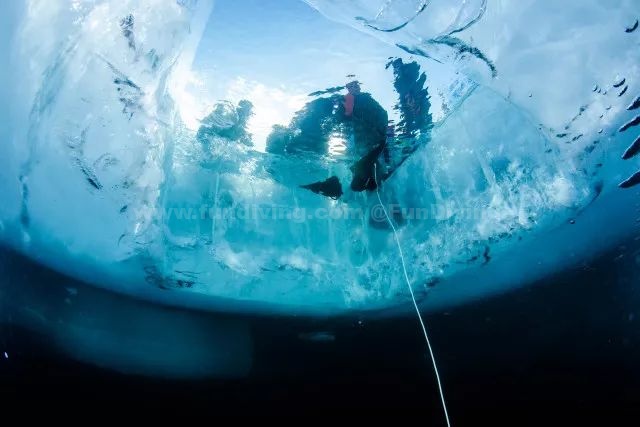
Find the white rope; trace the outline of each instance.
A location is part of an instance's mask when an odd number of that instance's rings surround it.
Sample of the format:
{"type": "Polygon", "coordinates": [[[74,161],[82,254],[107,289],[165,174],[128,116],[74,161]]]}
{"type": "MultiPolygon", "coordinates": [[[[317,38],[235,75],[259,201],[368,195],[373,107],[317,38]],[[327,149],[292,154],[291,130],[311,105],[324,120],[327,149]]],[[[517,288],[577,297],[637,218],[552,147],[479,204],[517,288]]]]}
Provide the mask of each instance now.
{"type": "Polygon", "coordinates": [[[379,203],[382,208],[387,220],[393,231],[394,236],[398,249],[401,261],[405,279],[422,329],[428,348],[431,358],[437,381],[440,396],[446,420],[447,426],[451,426],[439,373],[434,355],[428,335],[426,327],[417,304],[407,271],[406,265],[402,250],[397,231],[382,202],[378,188],[377,171],[377,164],[374,163],[374,176],[376,184],[376,192],[379,203]]]}

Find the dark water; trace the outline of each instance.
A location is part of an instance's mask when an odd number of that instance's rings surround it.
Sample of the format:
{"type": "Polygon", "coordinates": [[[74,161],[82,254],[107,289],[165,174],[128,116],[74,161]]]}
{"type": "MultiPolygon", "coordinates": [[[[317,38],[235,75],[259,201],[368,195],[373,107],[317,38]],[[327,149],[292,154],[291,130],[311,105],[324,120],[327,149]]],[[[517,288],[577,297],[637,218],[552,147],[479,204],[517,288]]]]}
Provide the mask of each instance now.
{"type": "MultiPolygon", "coordinates": [[[[453,426],[491,425],[590,425],[597,420],[608,426],[621,421],[634,426],[640,414],[640,289],[638,276],[640,246],[635,241],[594,262],[573,269],[537,285],[426,317],[441,373],[453,426]]],[[[232,381],[176,381],[125,375],[76,362],[50,348],[47,338],[19,327],[3,324],[0,345],[9,352],[9,358],[0,360],[0,402],[8,408],[14,403],[45,404],[70,408],[84,404],[113,408],[144,408],[149,417],[169,410],[215,417],[226,415],[302,414],[307,419],[346,410],[364,418],[384,413],[399,417],[414,413],[424,425],[444,425],[431,364],[415,316],[400,319],[358,322],[353,319],[314,321],[286,318],[251,318],[255,341],[254,364],[249,378],[232,381]],[[336,340],[319,342],[300,339],[299,334],[319,330],[333,331],[336,340]]],[[[11,268],[36,270],[33,264],[7,252],[4,257],[11,257],[11,268]]],[[[57,274],[40,268],[42,280],[57,274]]]]}

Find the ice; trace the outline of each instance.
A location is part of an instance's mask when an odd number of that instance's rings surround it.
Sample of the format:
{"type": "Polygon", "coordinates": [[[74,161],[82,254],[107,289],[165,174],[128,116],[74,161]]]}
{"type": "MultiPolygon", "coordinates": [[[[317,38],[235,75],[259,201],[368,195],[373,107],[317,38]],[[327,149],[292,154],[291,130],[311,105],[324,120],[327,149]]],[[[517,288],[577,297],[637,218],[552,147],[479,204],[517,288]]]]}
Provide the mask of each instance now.
{"type": "MultiPolygon", "coordinates": [[[[352,142],[339,129],[328,138],[329,153],[270,150],[269,139],[276,124],[283,139],[296,136],[292,114],[312,99],[344,96],[344,88],[294,86],[295,91],[238,75],[226,80],[223,72],[215,70],[229,99],[216,99],[204,115],[191,68],[213,7],[212,1],[13,1],[1,18],[0,55],[10,65],[1,70],[3,98],[12,100],[0,107],[0,235],[3,241],[46,264],[94,284],[147,299],[212,309],[324,314],[390,308],[407,302],[408,295],[387,220],[381,216],[374,193],[346,191],[339,201],[319,196],[299,186],[337,176],[342,182],[350,182],[349,160],[341,157],[352,142]]],[[[637,32],[632,31],[637,5],[632,1],[389,1],[306,0],[326,18],[366,34],[375,48],[361,47],[369,76],[392,75],[371,51],[415,62],[425,72],[430,100],[428,113],[433,123],[412,135],[412,150],[418,148],[379,190],[397,225],[416,295],[428,306],[430,300],[459,301],[533,280],[513,267],[531,268],[539,258],[549,272],[567,265],[561,249],[529,253],[551,234],[564,237],[556,248],[569,248],[583,215],[608,221],[606,206],[623,206],[637,181],[637,32]],[[459,277],[481,274],[486,287],[463,295],[459,277]],[[531,256],[529,267],[518,264],[514,254],[531,256]]],[[[605,249],[625,235],[623,219],[608,229],[607,237],[583,256],[605,249]]],[[[396,101],[393,85],[370,88],[389,112],[396,101]]],[[[269,56],[252,58],[255,64],[269,62],[269,56]]]]}
{"type": "Polygon", "coordinates": [[[154,211],[160,197],[165,150],[170,149],[170,136],[175,113],[172,101],[167,92],[171,82],[171,73],[180,69],[180,52],[186,50],[193,16],[198,10],[183,4],[158,1],[136,2],[75,2],[70,5],[64,2],[28,1],[23,11],[22,24],[14,30],[15,45],[10,51],[16,77],[9,80],[16,84],[7,90],[15,101],[13,138],[4,148],[16,174],[2,183],[7,189],[7,205],[14,214],[18,210],[23,235],[17,238],[34,249],[43,246],[42,257],[51,263],[65,265],[64,257],[83,259],[101,269],[104,265],[125,260],[143,244],[151,250],[157,235],[153,225],[154,211]]]}
{"type": "MultiPolygon", "coordinates": [[[[312,166],[323,172],[318,163],[310,164],[301,158],[273,158],[252,154],[244,147],[218,138],[206,147],[215,150],[208,167],[217,172],[213,175],[195,164],[187,174],[173,174],[176,186],[168,191],[167,205],[174,213],[179,206],[231,207],[227,217],[216,211],[212,218],[198,211],[191,221],[169,219],[167,227],[171,236],[200,236],[200,242],[175,240],[168,247],[165,267],[176,272],[198,272],[190,287],[193,291],[297,306],[333,304],[338,300],[353,308],[381,305],[404,295],[397,257],[382,217],[375,217],[375,200],[364,195],[353,194],[347,203],[325,199],[285,183],[303,174],[313,175],[312,166]],[[292,175],[275,181],[268,172],[272,168],[292,175]]],[[[569,218],[579,208],[588,204],[596,195],[588,176],[550,142],[548,136],[513,104],[488,89],[477,89],[465,102],[434,129],[431,142],[413,156],[383,188],[382,196],[394,210],[404,210],[407,220],[400,232],[406,254],[412,260],[414,283],[426,283],[435,277],[451,274],[463,266],[487,262],[506,240],[516,240],[533,231],[540,232],[569,218]]]]}
{"type": "Polygon", "coordinates": [[[309,4],[331,19],[347,24],[391,44],[403,46],[409,51],[453,64],[482,84],[492,88],[528,113],[533,121],[558,134],[567,134],[570,139],[583,136],[563,149],[576,155],[598,139],[597,131],[603,126],[611,130],[624,117],[630,117],[623,110],[635,95],[628,91],[624,94],[613,86],[624,78],[627,83],[637,80],[640,71],[636,35],[624,31],[636,20],[637,6],[634,1],[586,2],[571,1],[559,3],[551,1],[500,2],[496,1],[446,1],[424,2],[427,7],[404,27],[393,32],[378,31],[362,23],[379,16],[380,11],[398,10],[398,19],[408,19],[408,15],[399,13],[408,9],[418,11],[423,1],[355,2],[344,0],[307,0],[309,4]],[[480,16],[480,19],[466,19],[457,24],[451,9],[458,10],[461,16],[480,16]],[[464,31],[452,34],[450,28],[466,26],[464,31]],[[432,25],[437,16],[441,26],[432,25]],[[592,92],[594,84],[600,89],[592,92]],[[455,43],[448,42],[455,36],[455,43]]]}

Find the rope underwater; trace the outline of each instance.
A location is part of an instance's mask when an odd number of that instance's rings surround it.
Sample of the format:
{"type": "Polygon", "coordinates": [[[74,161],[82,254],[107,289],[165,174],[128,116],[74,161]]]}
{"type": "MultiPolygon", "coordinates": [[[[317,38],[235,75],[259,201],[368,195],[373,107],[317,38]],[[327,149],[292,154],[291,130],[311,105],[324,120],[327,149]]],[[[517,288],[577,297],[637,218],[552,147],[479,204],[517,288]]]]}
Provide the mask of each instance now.
{"type": "Polygon", "coordinates": [[[378,200],[388,222],[392,229],[395,241],[397,245],[405,278],[410,294],[417,315],[425,338],[432,362],[436,377],[440,396],[446,420],[447,426],[451,426],[439,373],[434,355],[425,324],[417,304],[407,271],[406,265],[399,238],[397,231],[382,202],[378,187],[377,172],[377,164],[374,162],[374,177],[376,184],[376,192],[378,200]]]}

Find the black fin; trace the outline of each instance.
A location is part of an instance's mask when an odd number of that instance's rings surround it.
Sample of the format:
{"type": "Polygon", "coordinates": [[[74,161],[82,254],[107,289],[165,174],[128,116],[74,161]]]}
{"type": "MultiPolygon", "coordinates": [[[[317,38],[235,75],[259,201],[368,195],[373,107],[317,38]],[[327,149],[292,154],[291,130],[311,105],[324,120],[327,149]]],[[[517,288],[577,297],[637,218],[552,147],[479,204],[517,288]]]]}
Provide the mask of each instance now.
{"type": "Polygon", "coordinates": [[[351,184],[351,189],[356,192],[359,192],[367,190],[372,191],[376,189],[378,185],[376,178],[375,165],[384,148],[384,144],[380,144],[351,166],[350,169],[353,173],[353,178],[351,184]]]}
{"type": "Polygon", "coordinates": [[[300,186],[302,188],[307,189],[313,192],[333,199],[337,199],[341,197],[343,193],[341,184],[339,180],[336,176],[333,176],[324,181],[314,183],[300,186]]]}

